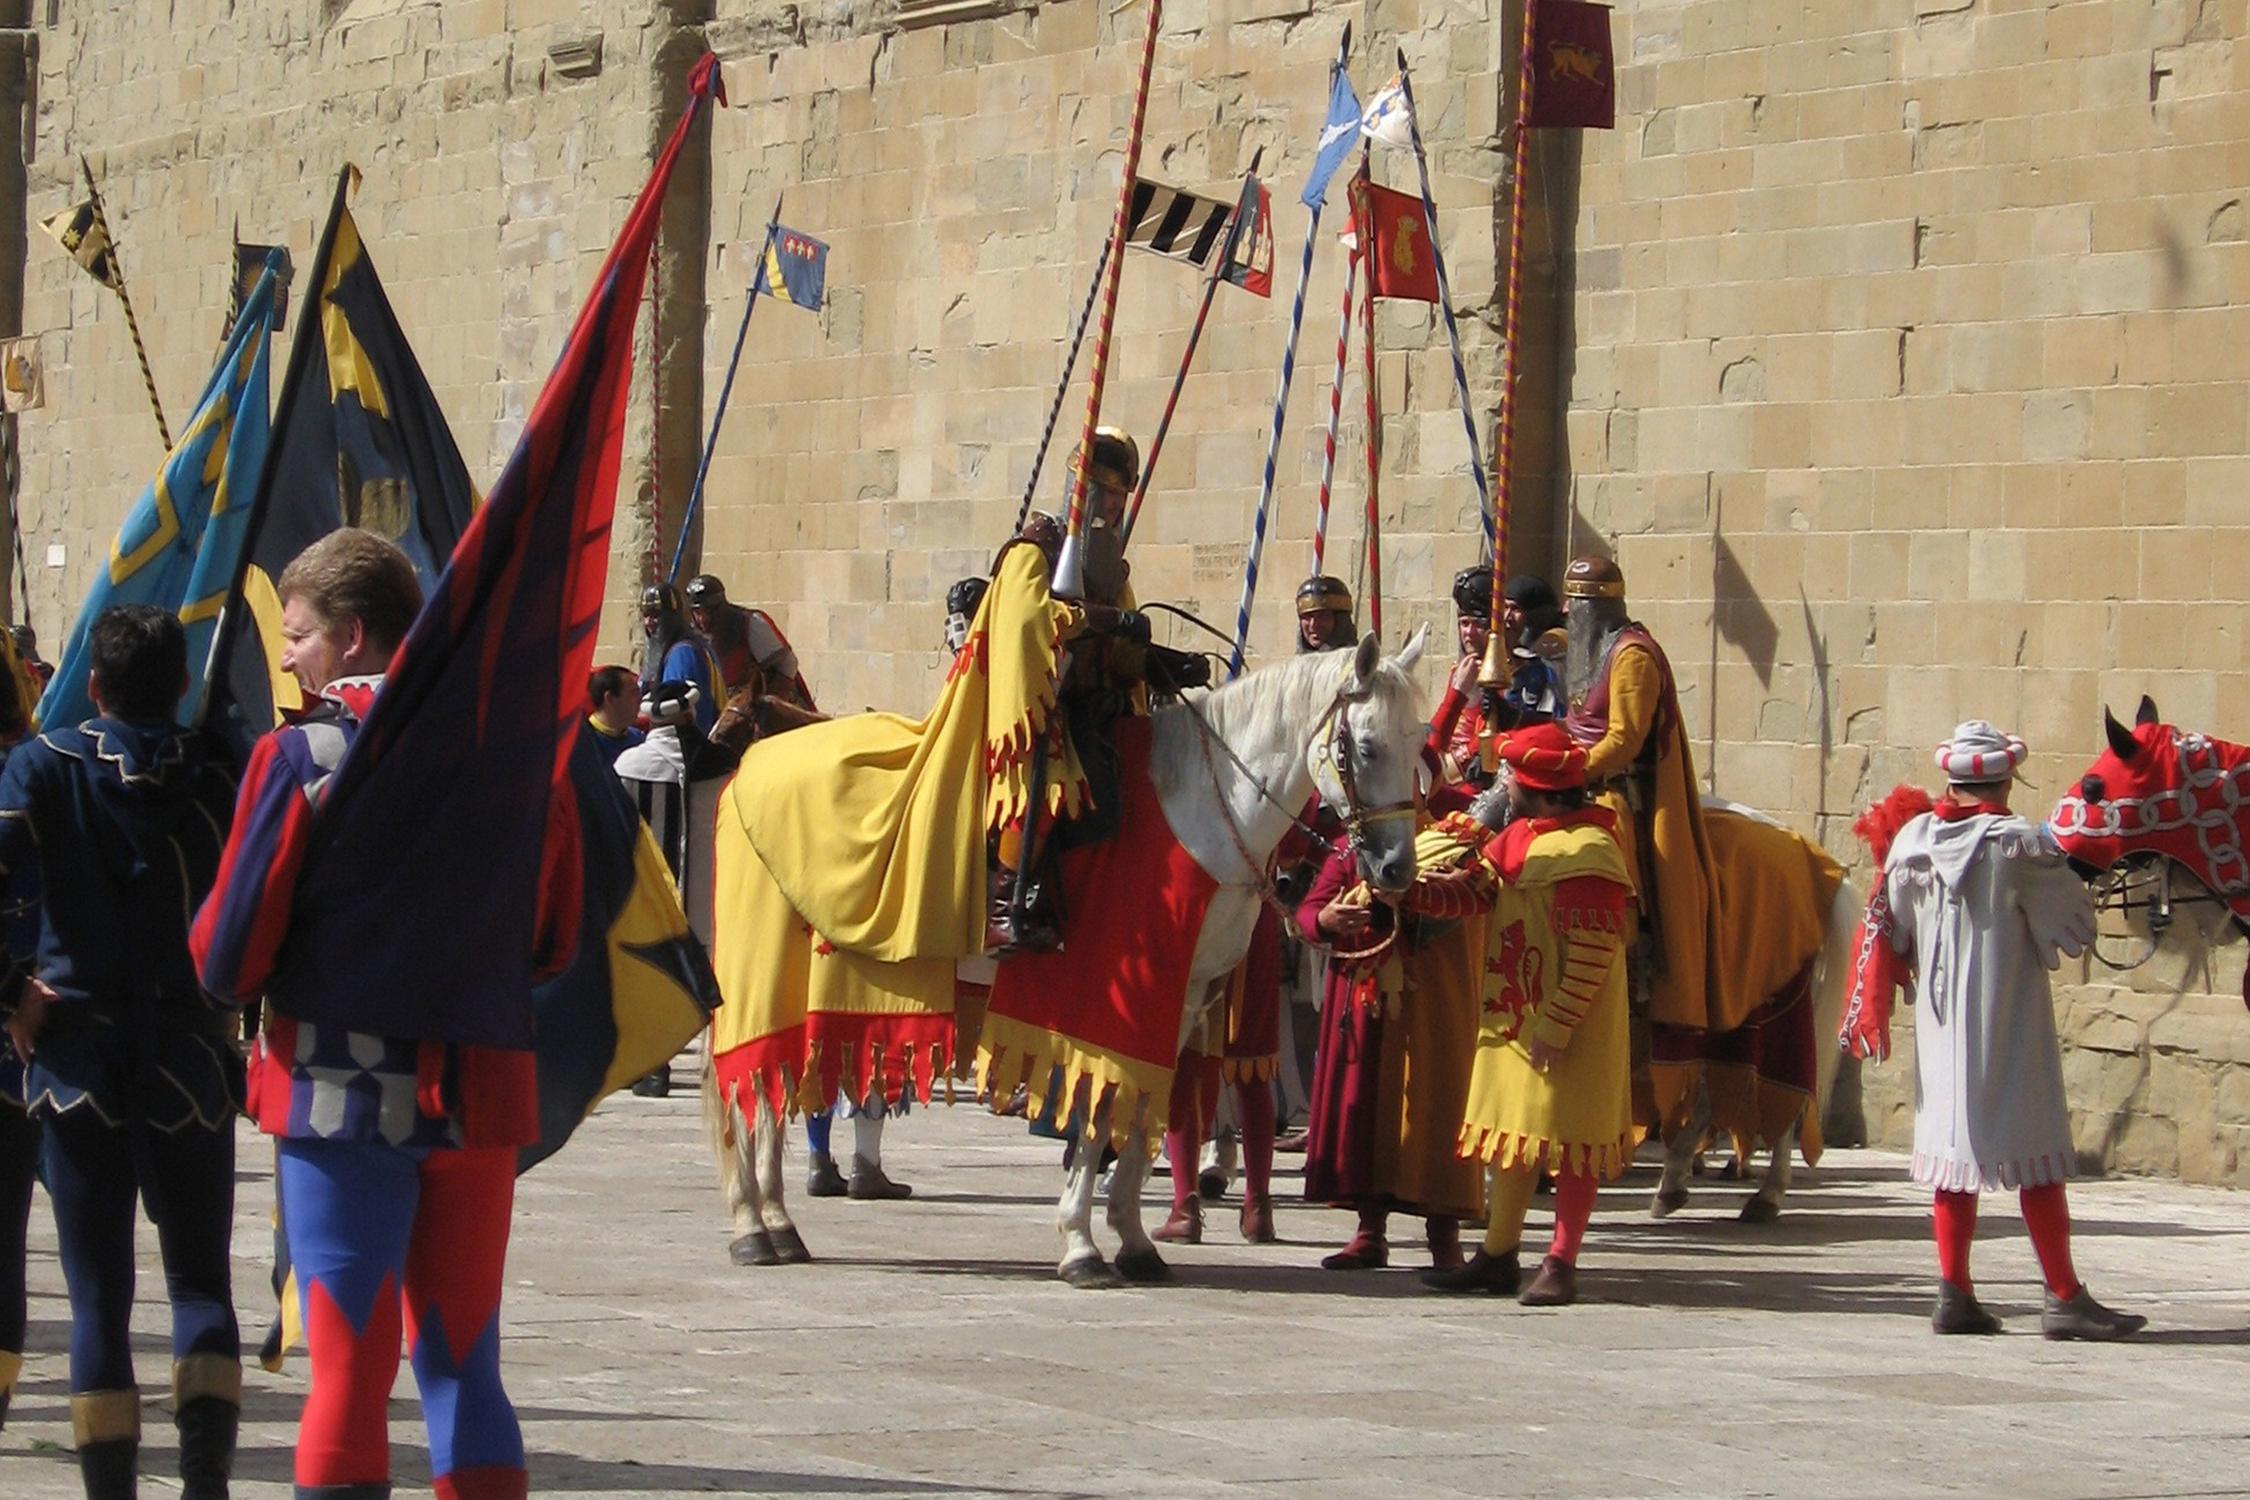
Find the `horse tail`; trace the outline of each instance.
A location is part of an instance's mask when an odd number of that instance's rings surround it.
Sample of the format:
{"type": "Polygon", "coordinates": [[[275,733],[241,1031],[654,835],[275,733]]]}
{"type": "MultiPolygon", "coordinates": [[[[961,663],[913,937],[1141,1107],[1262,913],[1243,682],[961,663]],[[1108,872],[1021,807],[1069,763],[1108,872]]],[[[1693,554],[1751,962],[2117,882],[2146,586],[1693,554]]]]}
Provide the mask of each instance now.
{"type": "Polygon", "coordinates": [[[1848,880],[1839,883],[1826,915],[1822,946],[1812,975],[1812,1001],[1814,1008],[1814,1037],[1817,1065],[1814,1110],[1825,1108],[1843,1052],[1837,1040],[1846,991],[1852,978],[1854,936],[1862,913],[1863,899],[1848,880]]]}

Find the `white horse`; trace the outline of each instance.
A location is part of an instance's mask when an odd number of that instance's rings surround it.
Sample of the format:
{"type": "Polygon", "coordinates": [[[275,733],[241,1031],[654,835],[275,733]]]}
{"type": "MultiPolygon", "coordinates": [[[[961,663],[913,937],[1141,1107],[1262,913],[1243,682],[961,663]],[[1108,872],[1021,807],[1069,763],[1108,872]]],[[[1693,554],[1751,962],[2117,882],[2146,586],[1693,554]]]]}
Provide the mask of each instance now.
{"type": "MultiPolygon", "coordinates": [[[[1825,917],[1822,944],[1810,979],[1817,1081],[1810,1108],[1817,1112],[1824,1107],[1842,1054],[1836,1038],[1852,969],[1851,943],[1863,905],[1858,895],[1847,881],[1837,889],[1825,917]]],[[[1666,1218],[1688,1205],[1690,1180],[1709,1127],[1708,1091],[1698,1082],[1693,1119],[1666,1139],[1663,1167],[1650,1210],[1653,1217],[1666,1218]]],[[[1769,1148],[1769,1157],[1756,1189],[1737,1215],[1742,1222],[1761,1223],[1778,1219],[1792,1176],[1800,1129],[1794,1123],[1769,1148]]],[[[1784,826],[1764,812],[1708,794],[1701,799],[1705,811],[1732,814],[1778,828],[1784,826]]],[[[1751,1162],[1746,1158],[1738,1164],[1747,1176],[1751,1162]]],[[[1755,921],[1755,913],[1743,913],[1739,919],[1755,921]]]]}
{"type": "MultiPolygon", "coordinates": [[[[1195,1033],[1221,987],[1247,952],[1272,853],[1315,791],[1348,822],[1355,836],[1363,876],[1378,891],[1403,891],[1414,879],[1414,802],[1424,728],[1410,674],[1424,647],[1420,629],[1396,657],[1384,660],[1372,636],[1354,650],[1296,656],[1153,714],[1150,772],[1172,835],[1217,884],[1200,931],[1182,1018],[1181,1039],[1195,1033]]],[[[811,1259],[785,1205],[781,1124],[761,1098],[752,1119],[722,1101],[707,1066],[703,1082],[706,1114],[737,1236],[729,1252],[738,1264],[790,1263],[811,1259]]],[[[1108,1219],[1119,1240],[1118,1271],[1134,1280],[1160,1280],[1168,1271],[1143,1226],[1140,1200],[1152,1157],[1144,1126],[1125,1138],[1109,1196],[1108,1219]]],[[[1081,1287],[1117,1281],[1092,1239],[1091,1214],[1101,1157],[1099,1147],[1077,1151],[1057,1210],[1062,1279],[1081,1287]]],[[[1103,1099],[1086,1122],[1087,1140],[1109,1140],[1108,1100],[1103,1099]]]]}

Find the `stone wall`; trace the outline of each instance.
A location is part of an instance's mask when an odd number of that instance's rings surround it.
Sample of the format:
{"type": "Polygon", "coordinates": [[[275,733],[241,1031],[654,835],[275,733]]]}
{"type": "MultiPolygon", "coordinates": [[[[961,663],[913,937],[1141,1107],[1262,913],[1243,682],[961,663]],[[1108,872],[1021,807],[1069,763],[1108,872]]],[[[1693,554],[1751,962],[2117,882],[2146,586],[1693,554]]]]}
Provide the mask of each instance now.
{"type": "MultiPolygon", "coordinates": [[[[1791,0],[1618,5],[1620,128],[1584,137],[1576,229],[1565,523],[1582,546],[1615,544],[1642,613],[1669,644],[1708,781],[1852,853],[1849,818],[1900,779],[1930,780],[1929,749],[1964,716],[2015,725],[2036,748],[2021,802],[2043,812],[2098,752],[2103,704],[2126,716],[2144,691],[2179,725],[2250,740],[2242,586],[2250,574],[2250,217],[2250,58],[2242,0],[1791,0]]],[[[2061,999],[2081,1148],[2108,1165],[2250,1183],[2250,1031],[2240,997],[2244,947],[2181,937],[2127,980],[2070,966],[2061,999]]],[[[1898,1062],[1864,1079],[1870,1124],[1893,1144],[1910,1138],[1911,1072],[1898,1062]]]]}

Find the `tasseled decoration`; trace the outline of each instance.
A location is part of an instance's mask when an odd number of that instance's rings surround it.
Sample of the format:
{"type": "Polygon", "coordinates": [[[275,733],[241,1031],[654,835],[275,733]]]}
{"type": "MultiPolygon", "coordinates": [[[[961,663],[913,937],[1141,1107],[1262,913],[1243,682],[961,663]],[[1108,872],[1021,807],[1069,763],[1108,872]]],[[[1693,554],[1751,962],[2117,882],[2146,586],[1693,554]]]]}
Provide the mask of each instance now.
{"type": "Polygon", "coordinates": [[[1894,839],[1909,821],[1934,809],[1934,798],[1920,787],[1902,784],[1856,819],[1852,828],[1869,849],[1875,863],[1869,900],[1854,935],[1852,984],[1840,1029],[1839,1044],[1854,1056],[1879,1062],[1891,1055],[1890,1022],[1895,993],[1903,988],[1911,994],[1912,970],[1893,943],[1893,915],[1887,895],[1887,861],[1894,839]]]}

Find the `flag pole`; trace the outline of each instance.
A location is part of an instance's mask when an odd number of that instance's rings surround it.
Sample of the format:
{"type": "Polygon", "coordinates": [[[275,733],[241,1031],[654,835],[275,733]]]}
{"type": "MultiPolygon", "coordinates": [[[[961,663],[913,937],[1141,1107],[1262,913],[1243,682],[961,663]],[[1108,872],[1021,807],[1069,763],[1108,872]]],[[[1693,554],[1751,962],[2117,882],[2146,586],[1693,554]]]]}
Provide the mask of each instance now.
{"type": "Polygon", "coordinates": [[[95,222],[101,227],[116,275],[114,289],[122,308],[145,387],[166,453],[171,451],[173,444],[145,347],[126,285],[119,242],[107,221],[105,207],[88,159],[82,154],[81,165],[92,205],[95,222]]]}
{"type": "Polygon", "coordinates": [[[760,291],[766,261],[772,251],[777,236],[783,197],[779,193],[759,252],[753,264],[747,299],[704,447],[683,514],[667,578],[668,582],[676,582],[683,563],[688,539],[699,510],[727,406],[745,346],[747,331],[760,291]]]}
{"type": "Polygon", "coordinates": [[[1397,50],[1398,73],[1430,240],[1435,272],[1439,288],[1439,306],[1448,337],[1452,364],[1470,456],[1470,471],[1477,485],[1484,532],[1484,550],[1488,560],[1495,555],[1495,521],[1489,484],[1475,422],[1456,316],[1453,308],[1424,145],[1419,127],[1404,47],[1397,50]]]}
{"type": "Polygon", "coordinates": [[[1502,640],[1501,622],[1513,480],[1513,444],[1517,410],[1518,332],[1528,180],[1527,141],[1536,70],[1535,39],[1538,0],[1524,0],[1517,103],[1513,124],[1511,201],[1507,277],[1504,299],[1501,391],[1495,458],[1495,490],[1487,534],[1493,569],[1487,651],[1478,681],[1489,693],[1505,689],[1509,645],[1502,640]]]}
{"type": "Polygon", "coordinates": [[[1114,239],[1105,239],[1086,293],[1069,336],[1066,360],[1052,398],[1019,506],[1013,531],[1020,532],[1027,520],[1047,453],[1062,409],[1084,335],[1091,321],[1097,298],[1103,285],[1108,262],[1114,250],[1114,239]]]}
{"type": "Polygon", "coordinates": [[[1361,251],[1356,247],[1347,261],[1330,403],[1325,432],[1324,454],[1313,543],[1313,575],[1325,573],[1325,547],[1329,521],[1343,385],[1347,371],[1348,345],[1353,313],[1353,297],[1361,251]]]}
{"type": "Polygon", "coordinates": [[[1096,335],[1091,381],[1081,442],[1074,459],[1065,540],[1053,577],[1053,593],[1065,598],[1080,598],[1084,589],[1083,539],[1090,474],[1089,465],[1107,374],[1110,341],[1116,311],[1130,208],[1137,178],[1156,43],[1161,24],[1163,0],[1148,0],[1142,56],[1122,170],[1119,196],[1111,237],[1115,244],[1105,269],[1100,315],[1096,335]]]}
{"type": "Polygon", "coordinates": [[[1382,633],[1382,592],[1380,539],[1380,482],[1382,437],[1374,315],[1376,289],[1370,158],[1365,146],[1352,200],[1357,242],[1368,257],[1368,272],[1361,296],[1365,395],[1367,428],[1366,447],[1368,469],[1363,536],[1369,630],[1379,640],[1382,633]]]}
{"type": "Polygon", "coordinates": [[[1235,258],[1246,219],[1255,209],[1255,177],[1263,155],[1262,145],[1256,151],[1243,183],[1236,206],[1205,283],[1203,294],[1164,408],[1151,441],[1123,527],[1122,540],[1129,542],[1164,444],[1166,436],[1216,294],[1235,258]]]}
{"type": "MultiPolygon", "coordinates": [[[[1306,289],[1312,265],[1323,202],[1309,204],[1309,217],[1289,326],[1284,348],[1258,503],[1254,515],[1235,638],[1228,668],[1229,680],[1238,677],[1242,671],[1262,549],[1275,488],[1277,464],[1305,304],[1306,289]]],[[[1352,28],[1347,20],[1330,73],[1331,87],[1348,62],[1352,28]]]]}

